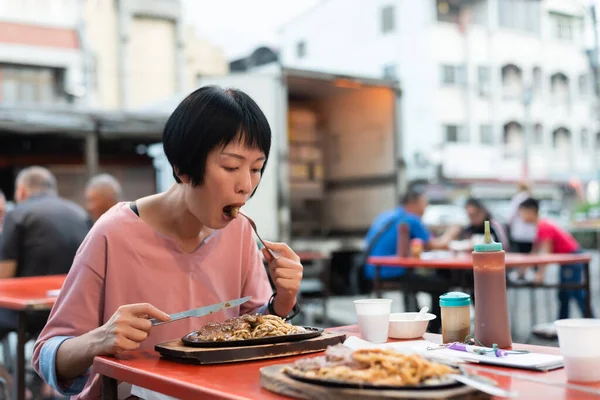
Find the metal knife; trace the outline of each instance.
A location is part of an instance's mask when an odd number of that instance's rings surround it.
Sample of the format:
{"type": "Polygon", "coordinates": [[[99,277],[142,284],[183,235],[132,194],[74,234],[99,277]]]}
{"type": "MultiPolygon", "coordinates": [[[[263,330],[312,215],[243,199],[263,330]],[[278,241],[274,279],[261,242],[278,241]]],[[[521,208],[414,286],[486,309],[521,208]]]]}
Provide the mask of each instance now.
{"type": "Polygon", "coordinates": [[[485,393],[495,396],[507,398],[518,397],[518,392],[503,389],[478,379],[474,375],[458,374],[449,374],[447,376],[452,378],[461,383],[479,390],[485,393]]]}
{"type": "Polygon", "coordinates": [[[155,318],[150,319],[152,326],[155,326],[172,322],[182,319],[192,317],[200,317],[226,309],[238,306],[250,300],[253,296],[248,296],[241,298],[207,306],[194,309],[182,312],[176,313],[170,315],[170,320],[165,322],[159,320],[155,318]]]}

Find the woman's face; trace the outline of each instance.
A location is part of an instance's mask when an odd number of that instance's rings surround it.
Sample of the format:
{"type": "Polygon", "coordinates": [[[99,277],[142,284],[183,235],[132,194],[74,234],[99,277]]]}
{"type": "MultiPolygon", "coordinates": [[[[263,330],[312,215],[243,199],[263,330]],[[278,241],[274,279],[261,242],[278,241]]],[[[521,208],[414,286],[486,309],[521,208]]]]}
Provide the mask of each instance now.
{"type": "Polygon", "coordinates": [[[471,226],[476,226],[483,225],[485,221],[485,214],[483,210],[477,207],[471,205],[467,205],[465,209],[466,209],[466,213],[470,222],[471,226]]]}
{"type": "Polygon", "coordinates": [[[217,148],[210,152],[207,158],[203,184],[193,187],[188,179],[183,180],[185,185],[185,201],[190,212],[204,225],[212,229],[221,229],[234,219],[223,211],[226,206],[240,206],[244,205],[258,184],[261,178],[261,170],[266,160],[264,152],[258,149],[252,149],[245,146],[244,141],[235,140],[222,148],[217,148]]]}

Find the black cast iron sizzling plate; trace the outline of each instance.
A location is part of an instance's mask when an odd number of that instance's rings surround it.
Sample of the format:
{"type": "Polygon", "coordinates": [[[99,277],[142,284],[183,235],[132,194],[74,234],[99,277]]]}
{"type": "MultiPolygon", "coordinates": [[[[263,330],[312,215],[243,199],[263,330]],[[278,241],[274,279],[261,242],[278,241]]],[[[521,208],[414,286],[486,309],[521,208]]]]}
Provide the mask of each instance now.
{"type": "Polygon", "coordinates": [[[309,327],[305,326],[304,329],[308,331],[305,332],[294,334],[247,339],[228,341],[200,341],[189,338],[196,333],[192,332],[184,336],[181,340],[185,346],[194,347],[230,347],[251,346],[299,341],[314,338],[319,336],[324,332],[323,328],[309,327]]]}
{"type": "Polygon", "coordinates": [[[343,388],[371,389],[380,390],[408,390],[412,391],[417,390],[431,390],[455,388],[456,387],[463,386],[463,384],[450,378],[445,379],[441,378],[431,379],[429,383],[423,383],[419,385],[408,385],[404,386],[396,385],[382,385],[345,381],[334,379],[328,379],[312,377],[306,377],[303,372],[288,368],[285,369],[285,374],[291,378],[303,382],[321,386],[343,388]]]}

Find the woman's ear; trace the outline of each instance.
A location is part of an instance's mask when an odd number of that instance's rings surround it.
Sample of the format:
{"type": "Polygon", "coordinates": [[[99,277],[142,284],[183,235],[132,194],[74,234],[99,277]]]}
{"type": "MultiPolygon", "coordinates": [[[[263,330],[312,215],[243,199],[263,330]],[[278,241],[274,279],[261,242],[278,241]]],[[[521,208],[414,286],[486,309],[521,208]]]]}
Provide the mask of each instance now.
{"type": "Polygon", "coordinates": [[[185,184],[189,184],[191,181],[191,179],[189,175],[183,174],[178,176],[181,182],[185,184]]]}
{"type": "Polygon", "coordinates": [[[187,184],[191,182],[191,179],[189,175],[185,174],[181,174],[178,168],[179,167],[174,167],[174,172],[176,176],[181,182],[182,183],[187,184]]]}

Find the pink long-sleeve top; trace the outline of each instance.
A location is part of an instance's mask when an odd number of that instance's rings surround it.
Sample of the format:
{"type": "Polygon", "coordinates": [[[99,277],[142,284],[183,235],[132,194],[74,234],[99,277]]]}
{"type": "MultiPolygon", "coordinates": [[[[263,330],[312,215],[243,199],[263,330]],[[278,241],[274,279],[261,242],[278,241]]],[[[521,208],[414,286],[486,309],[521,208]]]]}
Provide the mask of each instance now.
{"type": "Polygon", "coordinates": [[[155,344],[180,337],[212,321],[220,322],[232,317],[251,312],[265,312],[265,306],[272,292],[258,247],[253,239],[252,228],[245,218],[237,218],[226,227],[213,233],[191,254],[181,250],[172,239],[156,232],[134,213],[127,203],[119,203],[106,213],[94,226],[80,247],[46,325],[35,344],[32,362],[36,371],[48,382],[64,394],[78,399],[97,398],[101,395],[101,381],[92,367],[87,374],[67,383],[57,381],[55,362],[57,349],[65,340],[88,332],[106,323],[121,305],[148,302],[168,314],[251,295],[251,300],[243,305],[204,317],[186,319],[154,327],[140,348],[153,351],[155,344]]]}

